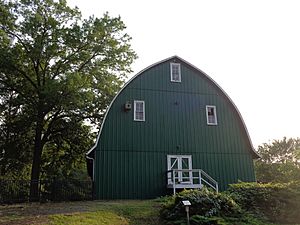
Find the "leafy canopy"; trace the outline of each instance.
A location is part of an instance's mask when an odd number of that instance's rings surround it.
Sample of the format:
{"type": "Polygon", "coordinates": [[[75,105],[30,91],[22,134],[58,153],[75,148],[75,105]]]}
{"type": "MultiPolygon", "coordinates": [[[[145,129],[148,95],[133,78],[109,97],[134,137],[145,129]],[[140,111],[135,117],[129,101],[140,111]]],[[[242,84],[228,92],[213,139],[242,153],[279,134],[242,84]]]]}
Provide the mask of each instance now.
{"type": "Polygon", "coordinates": [[[31,168],[37,172],[35,176],[39,175],[39,165],[42,158],[46,169],[54,159],[66,162],[72,157],[80,157],[83,161],[83,153],[90,147],[92,138],[91,131],[86,122],[92,125],[100,125],[106,108],[123,83],[126,76],[131,70],[130,66],[136,56],[130,45],[131,37],[124,32],[126,28],[120,17],[112,18],[107,12],[102,18],[90,17],[83,20],[78,8],[71,8],[67,5],[65,0],[14,0],[10,1],[2,0],[0,4],[0,134],[0,165],[3,174],[15,161],[26,164],[33,159],[32,164],[38,164],[37,168],[31,168]],[[49,155],[53,155],[53,159],[49,159],[49,155]]]}
{"type": "Polygon", "coordinates": [[[285,137],[281,140],[275,140],[271,143],[268,144],[266,143],[258,147],[258,152],[261,157],[255,164],[256,173],[258,181],[265,182],[287,182],[300,180],[300,138],[290,138],[288,139],[285,137]]]}

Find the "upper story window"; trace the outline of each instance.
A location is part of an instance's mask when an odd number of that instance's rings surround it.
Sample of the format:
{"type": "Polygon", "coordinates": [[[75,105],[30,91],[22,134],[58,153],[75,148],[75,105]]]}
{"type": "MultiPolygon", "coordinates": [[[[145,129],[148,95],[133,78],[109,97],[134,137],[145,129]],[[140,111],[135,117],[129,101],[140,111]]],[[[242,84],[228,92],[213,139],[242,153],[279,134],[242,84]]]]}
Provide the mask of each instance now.
{"type": "Polygon", "coordinates": [[[210,125],[217,125],[217,121],[216,106],[207,105],[206,108],[207,124],[210,125]]]}
{"type": "Polygon", "coordinates": [[[180,64],[178,63],[170,63],[171,75],[171,81],[174,82],[181,82],[181,71],[180,64]]]}
{"type": "Polygon", "coordinates": [[[145,102],[143,101],[135,100],[134,103],[134,121],[145,121],[145,102]]]}

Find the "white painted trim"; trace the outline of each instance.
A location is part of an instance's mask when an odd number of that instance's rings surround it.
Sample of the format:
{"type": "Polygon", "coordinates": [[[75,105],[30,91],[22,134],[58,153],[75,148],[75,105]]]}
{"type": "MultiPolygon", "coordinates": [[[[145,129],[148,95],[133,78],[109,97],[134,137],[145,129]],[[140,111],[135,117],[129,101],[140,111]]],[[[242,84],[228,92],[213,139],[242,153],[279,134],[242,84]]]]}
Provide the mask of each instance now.
{"type": "MultiPolygon", "coordinates": [[[[167,171],[171,170],[171,160],[172,158],[176,158],[177,160],[178,168],[175,169],[182,170],[182,160],[183,158],[187,158],[188,160],[189,166],[188,170],[192,170],[192,155],[167,155],[167,171]]],[[[171,178],[171,174],[169,172],[168,174],[168,184],[172,184],[171,178]]],[[[182,172],[178,172],[178,176],[179,180],[182,180],[182,172]]],[[[193,182],[192,177],[192,172],[189,172],[189,178],[191,182],[193,182]]]]}
{"type": "Polygon", "coordinates": [[[218,125],[217,119],[217,115],[216,106],[212,105],[206,105],[206,111],[207,125],[218,125]],[[215,123],[210,123],[209,120],[208,115],[209,117],[208,112],[208,108],[213,108],[214,110],[215,123]]]}
{"type": "Polygon", "coordinates": [[[107,109],[98,134],[95,144],[86,154],[87,156],[98,144],[105,121],[110,109],[116,99],[120,94],[133,80],[146,71],[151,68],[160,64],[168,61],[172,59],[176,58],[193,68],[204,75],[205,76],[222,92],[232,105],[236,111],[239,117],[246,132],[246,134],[248,138],[251,149],[256,156],[260,157],[256,151],[255,151],[248,131],[244,121],[237,107],[232,100],[227,94],[211,77],[201,70],[195,66],[181,58],[175,55],[175,56],[170,57],[153,64],[149,66],[142,70],[134,76],[127,82],[126,83],[116,95],[111,102],[107,109]]]}
{"type": "MultiPolygon", "coordinates": [[[[191,168],[189,168],[191,171],[192,167],[192,155],[167,155],[167,162],[168,166],[167,170],[170,170],[171,168],[171,164],[170,166],[171,162],[171,158],[188,158],[189,160],[189,167],[191,168]]],[[[177,169],[181,169],[183,168],[179,168],[177,169]]]]}
{"type": "Polygon", "coordinates": [[[179,63],[172,63],[171,61],[170,66],[170,72],[171,82],[175,82],[180,83],[181,81],[181,64],[179,63]],[[179,80],[174,80],[172,74],[173,76],[173,65],[176,66],[178,66],[179,76],[179,80]]]}
{"type": "MultiPolygon", "coordinates": [[[[201,184],[176,184],[175,187],[176,185],[176,189],[188,189],[186,188],[191,189],[199,189],[203,188],[203,185],[201,184]]],[[[170,188],[174,188],[174,185],[172,184],[168,184],[167,187],[170,188]]]]}
{"type": "Polygon", "coordinates": [[[138,121],[143,122],[145,121],[145,101],[139,100],[134,100],[134,121],[138,121]],[[143,119],[137,119],[136,116],[136,103],[143,103],[143,119]]]}

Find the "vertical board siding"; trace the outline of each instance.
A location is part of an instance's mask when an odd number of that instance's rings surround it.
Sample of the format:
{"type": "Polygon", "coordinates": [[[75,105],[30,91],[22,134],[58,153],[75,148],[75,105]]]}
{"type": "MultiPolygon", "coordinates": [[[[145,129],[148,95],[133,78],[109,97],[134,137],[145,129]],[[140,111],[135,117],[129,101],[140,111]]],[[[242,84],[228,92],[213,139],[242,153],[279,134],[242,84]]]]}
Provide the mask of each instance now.
{"type": "Polygon", "coordinates": [[[225,190],[230,183],[234,183],[239,180],[246,181],[255,181],[252,157],[250,153],[247,136],[237,113],[230,102],[212,82],[204,75],[184,63],[181,63],[182,83],[170,82],[170,62],[164,62],[145,71],[124,88],[121,93],[114,101],[106,117],[96,151],[95,175],[96,197],[102,199],[147,198],[152,198],[166,194],[168,190],[166,189],[167,154],[192,154],[192,164],[195,169],[202,169],[218,181],[221,190],[225,190]],[[133,121],[133,100],[145,100],[145,122],[133,121]],[[208,126],[206,120],[206,105],[216,105],[218,126],[208,126]],[[126,112],[122,109],[127,101],[131,101],[132,109],[126,112]]]}

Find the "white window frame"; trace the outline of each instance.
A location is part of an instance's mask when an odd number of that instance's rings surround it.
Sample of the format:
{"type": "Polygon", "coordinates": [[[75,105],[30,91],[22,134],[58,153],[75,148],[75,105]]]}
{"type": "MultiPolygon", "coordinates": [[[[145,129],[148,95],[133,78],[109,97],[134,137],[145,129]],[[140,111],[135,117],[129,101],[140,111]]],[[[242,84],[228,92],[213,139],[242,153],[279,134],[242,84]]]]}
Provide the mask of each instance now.
{"type": "Polygon", "coordinates": [[[206,105],[206,111],[207,125],[218,125],[217,116],[216,106],[214,105],[206,105]],[[214,110],[214,118],[215,122],[213,123],[212,124],[209,120],[209,117],[208,112],[209,108],[213,108],[214,110]]]}
{"type": "Polygon", "coordinates": [[[170,63],[170,68],[171,82],[181,82],[181,64],[179,63],[170,63]],[[173,66],[178,66],[179,75],[179,79],[178,80],[174,80],[173,77],[173,66]]]}
{"type": "Polygon", "coordinates": [[[134,121],[143,121],[141,122],[145,121],[145,101],[139,100],[134,100],[134,121]],[[143,103],[143,119],[140,119],[136,117],[136,104],[138,103],[143,103]]]}

